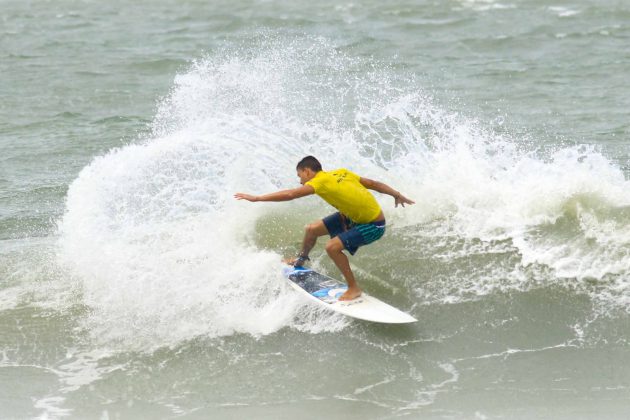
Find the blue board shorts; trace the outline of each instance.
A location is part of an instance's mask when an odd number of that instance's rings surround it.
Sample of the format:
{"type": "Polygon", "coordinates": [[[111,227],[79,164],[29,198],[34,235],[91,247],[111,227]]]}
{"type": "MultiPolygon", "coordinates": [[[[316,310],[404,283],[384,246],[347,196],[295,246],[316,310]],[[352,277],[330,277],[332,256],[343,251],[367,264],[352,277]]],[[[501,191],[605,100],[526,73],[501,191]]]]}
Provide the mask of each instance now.
{"type": "Polygon", "coordinates": [[[338,212],[326,217],[322,220],[328,231],[331,238],[338,237],[342,242],[345,248],[351,255],[355,254],[359,247],[369,244],[381,238],[385,232],[385,220],[381,221],[363,224],[359,224],[354,222],[342,214],[338,212]]]}

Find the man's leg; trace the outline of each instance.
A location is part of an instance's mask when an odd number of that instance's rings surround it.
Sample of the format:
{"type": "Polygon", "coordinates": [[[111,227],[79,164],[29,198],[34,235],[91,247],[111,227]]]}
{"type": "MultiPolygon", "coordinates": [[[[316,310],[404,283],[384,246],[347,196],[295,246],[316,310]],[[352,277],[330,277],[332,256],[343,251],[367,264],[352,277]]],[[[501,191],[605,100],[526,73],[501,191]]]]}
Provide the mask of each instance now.
{"type": "MultiPolygon", "coordinates": [[[[302,247],[299,256],[307,257],[312,249],[315,245],[317,241],[318,237],[330,234],[329,233],[325,225],[321,219],[310,224],[305,227],[305,234],[303,240],[302,247]]],[[[293,265],[298,258],[293,258],[286,261],[288,264],[293,265]]]]}
{"type": "Polygon", "coordinates": [[[331,238],[326,245],[326,252],[336,265],[344,277],[348,285],[348,289],[338,300],[351,300],[361,295],[361,289],[359,288],[352,271],[347,256],[342,252],[345,247],[339,237],[331,238]]]}
{"type": "Polygon", "coordinates": [[[322,220],[319,220],[310,224],[305,227],[305,233],[301,251],[299,255],[308,256],[310,252],[315,245],[317,240],[321,236],[328,235],[329,233],[325,225],[322,220]]]}

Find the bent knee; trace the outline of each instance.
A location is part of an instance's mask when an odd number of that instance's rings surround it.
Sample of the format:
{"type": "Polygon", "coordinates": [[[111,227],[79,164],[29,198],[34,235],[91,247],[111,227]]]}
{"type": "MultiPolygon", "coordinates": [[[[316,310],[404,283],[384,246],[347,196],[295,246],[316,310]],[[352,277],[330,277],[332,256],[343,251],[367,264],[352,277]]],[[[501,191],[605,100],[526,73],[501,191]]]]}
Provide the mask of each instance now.
{"type": "Polygon", "coordinates": [[[314,237],[317,237],[325,235],[328,233],[326,227],[320,222],[314,222],[305,226],[305,231],[306,235],[314,237]]]}
{"type": "Polygon", "coordinates": [[[328,254],[340,252],[344,249],[344,245],[343,244],[339,238],[331,238],[326,244],[325,249],[328,254]]]}

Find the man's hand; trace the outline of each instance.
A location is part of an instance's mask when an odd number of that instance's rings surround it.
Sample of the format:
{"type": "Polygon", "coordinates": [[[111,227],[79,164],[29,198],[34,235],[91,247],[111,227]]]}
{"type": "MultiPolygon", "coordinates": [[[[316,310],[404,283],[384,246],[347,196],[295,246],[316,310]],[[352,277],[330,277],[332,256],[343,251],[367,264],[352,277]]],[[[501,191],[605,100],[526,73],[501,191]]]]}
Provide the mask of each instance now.
{"type": "Polygon", "coordinates": [[[399,203],[403,208],[405,205],[406,204],[415,204],[415,202],[409,199],[402,195],[403,194],[398,193],[395,197],[394,195],[395,201],[395,207],[398,207],[399,203]]]}
{"type": "Polygon", "coordinates": [[[256,196],[248,194],[241,193],[237,193],[233,196],[238,200],[243,200],[243,199],[251,202],[255,202],[258,201],[258,196],[256,196]]]}

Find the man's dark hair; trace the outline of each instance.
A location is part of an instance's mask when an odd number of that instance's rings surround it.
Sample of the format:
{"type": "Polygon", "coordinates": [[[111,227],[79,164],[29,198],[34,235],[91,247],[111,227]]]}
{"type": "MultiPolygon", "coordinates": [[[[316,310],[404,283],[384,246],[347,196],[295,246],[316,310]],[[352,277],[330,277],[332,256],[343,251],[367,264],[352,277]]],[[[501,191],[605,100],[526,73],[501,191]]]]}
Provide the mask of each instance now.
{"type": "Polygon", "coordinates": [[[296,169],[303,170],[307,168],[308,168],[316,172],[322,171],[322,167],[320,163],[315,157],[311,156],[306,156],[298,163],[296,169]]]}

